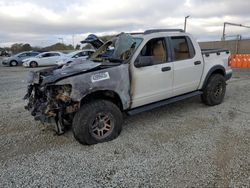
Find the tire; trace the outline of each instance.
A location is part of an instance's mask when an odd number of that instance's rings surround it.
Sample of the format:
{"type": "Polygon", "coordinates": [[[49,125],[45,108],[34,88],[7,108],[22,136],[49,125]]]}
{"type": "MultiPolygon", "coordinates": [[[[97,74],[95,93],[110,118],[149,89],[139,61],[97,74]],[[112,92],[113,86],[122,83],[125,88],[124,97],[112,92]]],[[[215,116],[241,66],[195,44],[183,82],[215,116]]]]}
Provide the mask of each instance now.
{"type": "Polygon", "coordinates": [[[38,67],[38,63],[34,61],[33,61],[31,62],[30,63],[30,67],[33,68],[38,67]]]}
{"type": "Polygon", "coordinates": [[[13,59],[10,63],[10,66],[17,66],[18,64],[18,62],[14,60],[13,59]]]}
{"type": "Polygon", "coordinates": [[[110,141],[118,137],[122,129],[122,125],[123,121],[122,113],[118,107],[113,103],[109,101],[105,100],[97,100],[88,103],[81,107],[74,117],[73,122],[72,128],[74,136],[81,144],[85,144],[90,145],[110,141]]]}
{"type": "Polygon", "coordinates": [[[223,76],[220,74],[213,74],[209,79],[204,89],[203,88],[203,93],[201,96],[202,101],[207,105],[211,106],[215,106],[216,105],[221,104],[224,98],[226,90],[226,82],[224,76],[223,76]]]}

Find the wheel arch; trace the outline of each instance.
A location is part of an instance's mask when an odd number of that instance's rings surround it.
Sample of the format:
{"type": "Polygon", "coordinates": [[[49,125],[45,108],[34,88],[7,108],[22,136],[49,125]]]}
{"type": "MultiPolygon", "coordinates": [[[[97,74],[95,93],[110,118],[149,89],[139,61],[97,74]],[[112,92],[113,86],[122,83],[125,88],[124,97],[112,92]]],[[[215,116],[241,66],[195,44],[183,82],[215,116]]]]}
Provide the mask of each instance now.
{"type": "Polygon", "coordinates": [[[203,83],[202,88],[203,89],[206,85],[210,77],[215,74],[220,74],[225,77],[226,76],[226,72],[224,67],[220,65],[215,65],[217,66],[212,67],[208,72],[206,77],[203,83]]]}
{"type": "Polygon", "coordinates": [[[29,67],[31,67],[31,63],[35,63],[37,67],[39,65],[37,61],[33,60],[29,62],[29,67]]]}
{"type": "Polygon", "coordinates": [[[95,91],[88,94],[82,98],[80,102],[80,106],[82,106],[87,103],[93,100],[100,99],[107,100],[112,102],[118,106],[120,110],[124,110],[124,107],[121,99],[119,95],[119,94],[114,91],[110,90],[97,90],[99,91],[95,91]]]}
{"type": "Polygon", "coordinates": [[[18,61],[16,59],[12,59],[9,61],[9,65],[12,66],[12,62],[13,62],[17,63],[15,64],[18,65],[18,61]]]}

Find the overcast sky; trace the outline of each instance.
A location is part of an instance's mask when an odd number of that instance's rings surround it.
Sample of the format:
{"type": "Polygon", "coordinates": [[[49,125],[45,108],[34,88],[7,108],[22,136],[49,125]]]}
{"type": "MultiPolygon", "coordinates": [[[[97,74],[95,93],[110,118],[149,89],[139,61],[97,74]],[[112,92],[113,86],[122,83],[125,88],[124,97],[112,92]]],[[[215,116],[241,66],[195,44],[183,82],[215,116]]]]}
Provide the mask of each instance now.
{"type": "MultiPolygon", "coordinates": [[[[17,42],[28,43],[39,46],[44,46],[61,41],[57,38],[64,38],[64,42],[68,44],[73,42],[72,37],[74,33],[75,45],[89,33],[95,33],[101,35],[120,32],[141,31],[151,28],[183,28],[184,18],[187,14],[192,16],[188,19],[187,31],[193,34],[198,41],[213,40],[221,40],[223,22],[232,22],[250,25],[250,0],[177,0],[173,1],[161,0],[67,0],[0,0],[0,46],[6,46],[17,42]]],[[[241,28],[230,26],[226,28],[228,35],[242,34],[243,37],[250,37],[250,29],[241,28]]]]}

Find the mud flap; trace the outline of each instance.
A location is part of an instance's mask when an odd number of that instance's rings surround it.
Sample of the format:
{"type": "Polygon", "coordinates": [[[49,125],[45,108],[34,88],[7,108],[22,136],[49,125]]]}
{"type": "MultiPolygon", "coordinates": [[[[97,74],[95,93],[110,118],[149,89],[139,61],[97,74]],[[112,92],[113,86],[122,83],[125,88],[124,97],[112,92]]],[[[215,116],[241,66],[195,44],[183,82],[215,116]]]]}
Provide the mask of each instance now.
{"type": "Polygon", "coordinates": [[[37,121],[39,121],[43,124],[48,124],[54,126],[54,131],[55,131],[57,135],[61,135],[65,133],[65,130],[63,120],[62,118],[58,118],[62,116],[52,117],[47,117],[43,115],[38,115],[33,118],[37,121]]]}
{"type": "Polygon", "coordinates": [[[62,116],[62,112],[58,112],[58,115],[56,119],[55,120],[56,124],[55,122],[55,130],[57,134],[57,135],[61,135],[65,133],[65,128],[62,116]]]}

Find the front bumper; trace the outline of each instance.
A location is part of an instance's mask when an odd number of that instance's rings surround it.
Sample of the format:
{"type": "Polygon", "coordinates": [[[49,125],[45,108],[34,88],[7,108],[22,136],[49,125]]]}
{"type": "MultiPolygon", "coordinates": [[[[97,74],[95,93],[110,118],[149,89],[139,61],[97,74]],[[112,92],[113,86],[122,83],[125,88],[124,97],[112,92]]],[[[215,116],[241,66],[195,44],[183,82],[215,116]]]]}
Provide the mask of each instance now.
{"type": "Polygon", "coordinates": [[[226,72],[225,78],[226,80],[227,81],[232,78],[232,75],[233,73],[231,69],[230,71],[226,72]]]}
{"type": "Polygon", "coordinates": [[[9,62],[7,61],[2,61],[2,64],[5,65],[9,65],[9,62]]]}
{"type": "Polygon", "coordinates": [[[63,61],[59,61],[55,63],[57,64],[55,65],[61,66],[66,64],[67,63],[63,61]]]}
{"type": "Polygon", "coordinates": [[[22,65],[25,67],[29,67],[29,63],[27,62],[22,62],[22,65]]]}
{"type": "Polygon", "coordinates": [[[41,87],[38,83],[40,81],[38,80],[39,74],[31,72],[29,76],[29,81],[30,85],[28,86],[27,93],[23,99],[27,99],[28,103],[25,107],[26,110],[30,111],[35,120],[40,121],[43,123],[49,123],[55,125],[55,131],[59,134],[63,134],[65,125],[65,118],[68,122],[74,118],[71,118],[75,112],[79,109],[79,102],[74,102],[70,97],[69,89],[70,85],[62,86],[53,85],[41,87]]]}

